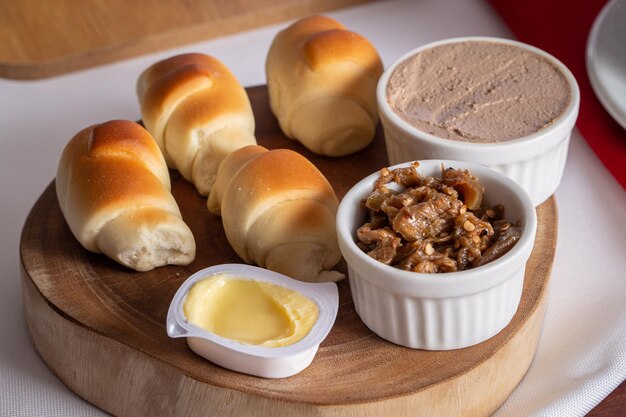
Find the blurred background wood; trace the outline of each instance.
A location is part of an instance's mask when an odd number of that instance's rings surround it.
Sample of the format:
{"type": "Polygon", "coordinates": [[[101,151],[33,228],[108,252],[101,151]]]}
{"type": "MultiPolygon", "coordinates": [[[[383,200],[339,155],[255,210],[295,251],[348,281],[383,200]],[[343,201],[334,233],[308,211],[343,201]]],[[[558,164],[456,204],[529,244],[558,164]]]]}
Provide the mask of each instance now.
{"type": "Polygon", "coordinates": [[[48,77],[216,37],[360,3],[365,3],[372,0],[140,0],[136,1],[116,0],[0,0],[0,77],[16,79],[35,79],[48,77]]]}

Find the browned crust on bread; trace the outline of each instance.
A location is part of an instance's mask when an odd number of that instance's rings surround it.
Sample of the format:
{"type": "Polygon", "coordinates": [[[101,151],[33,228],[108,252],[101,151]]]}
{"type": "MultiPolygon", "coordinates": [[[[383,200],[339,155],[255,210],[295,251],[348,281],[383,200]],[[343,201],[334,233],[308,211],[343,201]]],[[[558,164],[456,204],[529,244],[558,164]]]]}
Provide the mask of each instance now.
{"type": "Polygon", "coordinates": [[[303,39],[311,34],[323,31],[337,29],[345,29],[345,26],[336,20],[327,16],[319,15],[314,15],[300,19],[282,31],[286,36],[303,39]]]}
{"type": "Polygon", "coordinates": [[[143,117],[152,119],[164,112],[166,106],[175,106],[172,113],[184,126],[188,123],[195,125],[203,124],[221,116],[228,116],[248,111],[250,107],[249,101],[243,88],[228,68],[216,58],[206,55],[193,53],[176,56],[156,63],[145,71],[140,77],[139,85],[145,85],[145,91],[140,96],[143,117]]]}
{"type": "Polygon", "coordinates": [[[372,44],[364,37],[348,30],[333,19],[322,16],[314,16],[297,21],[277,34],[270,48],[266,62],[266,70],[271,109],[278,120],[282,131],[289,137],[297,140],[314,153],[332,156],[342,156],[356,152],[369,144],[373,139],[378,118],[376,99],[376,87],[383,70],[382,61],[372,44]]]}
{"type": "Polygon", "coordinates": [[[173,200],[169,192],[169,176],[162,156],[158,147],[148,132],[137,123],[121,120],[115,120],[95,125],[82,130],[72,138],[64,150],[59,166],[57,178],[59,193],[59,202],[65,214],[76,218],[78,224],[82,224],[100,210],[110,210],[117,206],[162,205],[164,201],[173,200]]]}
{"type": "MultiPolygon", "coordinates": [[[[120,120],[114,120],[102,124],[93,126],[89,135],[87,156],[91,158],[96,158],[110,155],[121,156],[122,155],[146,165],[154,172],[162,169],[163,162],[163,158],[159,149],[155,141],[147,131],[137,123],[120,120]]],[[[169,186],[169,181],[164,185],[169,186]]],[[[84,133],[89,132],[88,128],[84,133]]]]}
{"type": "Polygon", "coordinates": [[[149,119],[158,117],[165,110],[164,107],[173,100],[186,97],[189,91],[195,91],[204,88],[210,88],[213,82],[212,75],[209,70],[205,67],[194,64],[185,66],[163,74],[161,78],[156,82],[151,83],[150,87],[143,94],[141,100],[142,116],[149,119]]]}
{"type": "Polygon", "coordinates": [[[140,101],[143,101],[143,96],[154,83],[154,82],[163,78],[167,78],[170,74],[180,72],[192,67],[203,69],[207,71],[215,71],[216,67],[222,65],[218,60],[208,55],[197,53],[187,53],[174,56],[157,62],[145,70],[140,76],[137,85],[137,94],[140,101]]]}
{"type": "Polygon", "coordinates": [[[241,169],[233,179],[230,186],[241,190],[241,195],[249,194],[248,204],[254,204],[263,200],[275,198],[277,194],[299,190],[316,190],[317,199],[335,212],[337,199],[333,189],[326,179],[314,165],[303,156],[296,152],[285,149],[276,149],[260,155],[247,163],[245,169],[241,169]]]}
{"type": "Polygon", "coordinates": [[[139,161],[131,159],[123,159],[117,158],[112,160],[98,156],[93,157],[85,156],[79,156],[74,161],[72,169],[72,179],[70,185],[73,193],[82,196],[74,202],[75,207],[89,215],[103,209],[111,209],[116,206],[127,206],[129,201],[136,201],[136,206],[155,204],[160,205],[163,200],[168,198],[168,192],[155,175],[151,172],[139,161]]]}
{"type": "Polygon", "coordinates": [[[371,77],[377,79],[383,71],[382,63],[377,52],[370,42],[365,38],[357,33],[346,30],[334,29],[316,33],[310,36],[303,46],[303,52],[308,65],[314,72],[323,69],[324,67],[344,62],[352,62],[365,67],[371,77]]]}
{"type": "Polygon", "coordinates": [[[234,94],[234,88],[243,89],[237,84],[236,86],[229,80],[222,80],[218,78],[227,78],[227,76],[221,74],[213,77],[214,83],[212,88],[202,89],[190,95],[177,106],[170,119],[170,125],[174,123],[193,129],[193,126],[200,127],[205,124],[220,117],[231,118],[239,118],[243,119],[242,110],[250,106],[244,91],[240,94],[234,94]]]}
{"type": "Polygon", "coordinates": [[[382,72],[383,68],[379,55],[371,43],[364,37],[357,33],[347,30],[344,25],[329,17],[316,15],[299,20],[281,32],[279,36],[288,40],[295,45],[300,45],[308,66],[314,71],[322,70],[326,66],[348,61],[367,67],[372,77],[378,78],[382,72]]]}
{"type": "Polygon", "coordinates": [[[91,251],[105,253],[119,262],[138,270],[145,270],[171,262],[190,262],[195,255],[195,243],[190,230],[183,222],[177,205],[170,191],[169,174],[161,152],[150,134],[137,123],[121,120],[114,120],[83,129],[69,141],[62,154],[57,173],[56,188],[60,207],[74,235],[85,248],[91,251]],[[154,240],[156,235],[163,236],[166,230],[170,241],[164,242],[154,240]],[[101,248],[98,242],[105,242],[105,247],[101,248]],[[141,255],[127,257],[128,253],[141,255]],[[105,238],[101,232],[106,228],[105,238]]]}
{"type": "Polygon", "coordinates": [[[140,75],[137,85],[137,92],[140,100],[143,122],[153,136],[162,152],[169,167],[177,169],[185,179],[193,183],[202,195],[208,195],[215,179],[215,172],[222,159],[231,151],[245,145],[256,143],[254,135],[254,118],[247,94],[236,78],[224,64],[216,58],[204,54],[193,53],[180,55],[155,63],[140,75]]]}
{"type": "Polygon", "coordinates": [[[207,206],[210,212],[215,215],[220,215],[221,211],[222,197],[231,180],[242,167],[251,160],[268,151],[265,147],[257,145],[249,145],[232,152],[222,161],[218,169],[216,181],[210,192],[207,202],[207,206]]]}
{"type": "Polygon", "coordinates": [[[85,187],[96,187],[99,182],[104,181],[121,183],[119,187],[128,187],[136,178],[130,178],[126,182],[123,176],[124,166],[140,166],[141,170],[147,172],[158,181],[160,187],[164,187],[169,193],[170,187],[169,175],[160,151],[154,140],[144,128],[133,122],[121,120],[114,120],[97,125],[93,125],[78,132],[68,143],[62,154],[57,175],[57,190],[60,190],[59,201],[63,207],[70,186],[69,181],[75,181],[77,176],[84,175],[93,176],[90,166],[98,167],[100,162],[104,160],[114,160],[113,164],[122,166],[119,171],[106,167],[95,169],[107,171],[101,173],[96,177],[87,181],[85,187]]]}
{"type": "Polygon", "coordinates": [[[338,249],[335,226],[335,215],[338,203],[334,190],[320,171],[303,156],[291,150],[279,149],[265,152],[259,147],[247,147],[240,155],[251,158],[236,172],[224,191],[221,207],[224,228],[228,241],[242,259],[306,281],[337,280],[342,278],[342,274],[326,271],[339,261],[341,255],[338,249]]]}

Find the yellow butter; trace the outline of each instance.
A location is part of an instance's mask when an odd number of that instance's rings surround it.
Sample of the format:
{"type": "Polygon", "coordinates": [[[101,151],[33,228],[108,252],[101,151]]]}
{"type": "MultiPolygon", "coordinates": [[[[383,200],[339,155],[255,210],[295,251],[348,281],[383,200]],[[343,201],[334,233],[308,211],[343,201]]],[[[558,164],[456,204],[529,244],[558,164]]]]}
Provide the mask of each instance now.
{"type": "Polygon", "coordinates": [[[242,279],[224,274],[218,274],[199,281],[192,286],[185,299],[183,308],[187,321],[217,335],[247,344],[274,347],[288,346],[302,339],[311,329],[318,318],[319,312],[316,303],[297,291],[266,282],[242,279]]]}

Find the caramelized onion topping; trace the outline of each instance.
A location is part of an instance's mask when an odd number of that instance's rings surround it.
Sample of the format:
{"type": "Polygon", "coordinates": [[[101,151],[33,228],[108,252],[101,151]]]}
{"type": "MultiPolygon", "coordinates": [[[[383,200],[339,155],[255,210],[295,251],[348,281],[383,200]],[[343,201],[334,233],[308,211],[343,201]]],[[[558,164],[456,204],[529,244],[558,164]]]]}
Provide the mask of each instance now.
{"type": "Polygon", "coordinates": [[[415,162],[408,167],[391,170],[383,168],[373,190],[363,203],[367,211],[366,221],[357,231],[357,245],[372,258],[389,265],[405,270],[423,273],[451,272],[464,270],[483,265],[498,258],[510,250],[521,237],[521,227],[504,219],[504,209],[502,205],[487,207],[483,200],[485,191],[479,180],[468,171],[442,167],[441,177],[422,177],[417,170],[419,164],[415,162]],[[395,191],[387,186],[391,183],[397,184],[404,191],[395,191]]]}

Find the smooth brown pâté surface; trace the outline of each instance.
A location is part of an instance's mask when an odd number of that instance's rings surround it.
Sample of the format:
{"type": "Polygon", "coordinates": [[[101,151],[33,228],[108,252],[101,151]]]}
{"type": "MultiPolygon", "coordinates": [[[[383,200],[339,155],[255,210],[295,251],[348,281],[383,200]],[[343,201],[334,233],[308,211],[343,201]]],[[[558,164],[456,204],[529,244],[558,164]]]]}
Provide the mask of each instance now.
{"type": "MultiPolygon", "coordinates": [[[[542,323],[546,288],[555,250],[557,220],[556,205],[554,197],[538,208],[539,227],[533,253],[528,263],[521,305],[510,325],[492,339],[470,348],[450,351],[422,351],[397,346],[378,337],[363,324],[354,309],[347,279],[339,283],[340,305],[337,320],[327,339],[323,342],[311,366],[293,377],[279,380],[262,379],[226,370],[195,355],[183,339],[171,339],[166,335],[165,322],[169,303],[181,283],[195,271],[215,264],[241,262],[226,240],[220,218],[208,213],[205,199],[177,173],[171,172],[173,193],[180,206],[183,217],[193,232],[197,242],[197,259],[188,266],[168,266],[141,273],[128,270],[102,255],[86,252],[72,236],[58,207],[53,183],[48,187],[33,208],[24,226],[20,250],[23,269],[23,291],[27,324],[36,348],[51,369],[76,393],[101,408],[115,415],[326,415],[330,416],[375,415],[489,415],[503,402],[525,374],[534,354],[542,323]]],[[[247,88],[255,114],[258,142],[269,149],[288,148],[301,153],[314,163],[330,181],[340,199],[361,178],[388,165],[381,130],[372,144],[357,154],[340,158],[319,157],[309,152],[297,142],[284,137],[270,111],[265,87],[247,88]]]]}

